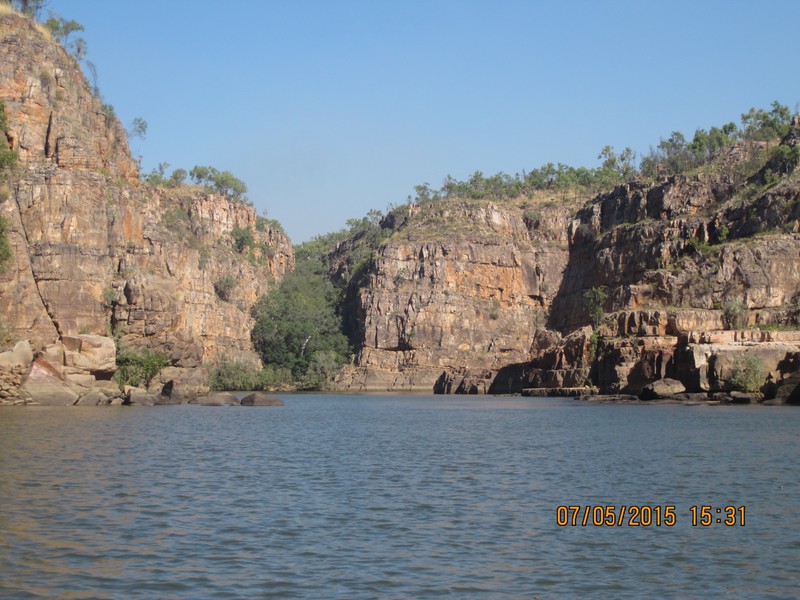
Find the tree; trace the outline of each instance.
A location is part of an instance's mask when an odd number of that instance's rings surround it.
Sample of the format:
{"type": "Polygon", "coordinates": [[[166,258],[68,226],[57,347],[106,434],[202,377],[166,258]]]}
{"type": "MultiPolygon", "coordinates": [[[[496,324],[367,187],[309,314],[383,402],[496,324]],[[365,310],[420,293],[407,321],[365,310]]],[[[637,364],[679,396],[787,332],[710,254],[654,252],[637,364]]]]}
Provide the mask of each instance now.
{"type": "Polygon", "coordinates": [[[209,167],[201,166],[195,166],[189,171],[189,176],[193,182],[199,185],[205,185],[209,178],[211,169],[209,167]]]}
{"type": "Polygon", "coordinates": [[[129,136],[132,138],[136,138],[145,139],[146,137],[148,126],[147,122],[141,117],[135,117],[132,122],[130,131],[129,132],[129,136]]]}
{"type": "Polygon", "coordinates": [[[782,137],[786,134],[791,123],[792,117],[790,109],[774,100],[769,110],[751,108],[748,112],[741,115],[744,139],[759,141],[767,141],[782,137]]]}
{"type": "Polygon", "coordinates": [[[244,200],[247,192],[247,187],[245,183],[236,177],[229,171],[224,171],[220,172],[216,172],[213,179],[213,188],[228,199],[240,200],[244,200]]]}
{"type": "Polygon", "coordinates": [[[165,185],[166,181],[165,177],[167,168],[169,167],[169,163],[165,162],[160,162],[148,175],[144,176],[144,180],[148,183],[152,185],[165,185]]]}
{"type": "Polygon", "coordinates": [[[86,68],[88,71],[92,81],[91,86],[92,93],[96,98],[100,98],[101,95],[98,83],[98,75],[96,65],[90,61],[86,61],[85,64],[86,68]]]}
{"type": "Polygon", "coordinates": [[[178,187],[184,184],[186,180],[187,176],[187,170],[180,168],[173,171],[166,183],[167,187],[178,187]]]}
{"type": "Polygon", "coordinates": [[[86,41],[82,38],[78,38],[69,44],[68,49],[76,60],[80,62],[84,60],[88,52],[86,41]]]}
{"type": "Polygon", "coordinates": [[[12,7],[26,15],[36,20],[38,20],[42,10],[47,6],[47,0],[12,0],[11,3],[12,7]]]}
{"type": "Polygon", "coordinates": [[[607,299],[607,292],[601,287],[594,287],[584,292],[584,306],[591,320],[593,327],[597,330],[605,314],[604,306],[607,299]]]}
{"type": "Polygon", "coordinates": [[[206,166],[195,166],[189,173],[190,178],[198,185],[202,185],[213,190],[229,199],[234,200],[246,201],[247,186],[244,182],[237,178],[230,171],[220,171],[214,167],[206,166]]]}
{"type": "Polygon", "coordinates": [[[331,363],[339,366],[344,363],[349,352],[348,342],[342,331],[342,318],[335,310],[336,292],[326,275],[322,264],[318,259],[308,258],[298,263],[296,271],[285,278],[282,283],[267,296],[262,297],[254,308],[255,325],[252,335],[253,342],[266,366],[289,368],[297,380],[301,381],[307,376],[312,365],[317,374],[322,371],[329,375],[331,363]]]}
{"type": "Polygon", "coordinates": [[[84,31],[83,25],[74,20],[67,20],[61,17],[52,16],[42,24],[62,46],[67,47],[69,36],[74,33],[80,31],[84,31]]]}

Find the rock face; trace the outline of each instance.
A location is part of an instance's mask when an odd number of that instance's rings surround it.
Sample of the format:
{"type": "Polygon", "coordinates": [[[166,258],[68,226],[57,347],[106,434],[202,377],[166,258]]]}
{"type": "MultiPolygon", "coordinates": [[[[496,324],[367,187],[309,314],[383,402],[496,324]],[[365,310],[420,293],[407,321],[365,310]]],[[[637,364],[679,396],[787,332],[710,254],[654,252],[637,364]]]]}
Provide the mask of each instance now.
{"type": "Polygon", "coordinates": [[[435,204],[412,206],[407,220],[373,258],[368,282],[360,290],[357,305],[360,347],[356,368],[349,371],[340,383],[343,388],[361,390],[405,389],[430,391],[436,381],[443,377],[438,386],[470,393],[488,390],[487,374],[508,364],[528,359],[532,333],[544,323],[554,292],[559,289],[568,257],[566,231],[570,209],[555,204],[539,206],[535,215],[521,207],[470,201],[445,201],[435,204]],[[478,379],[470,383],[460,381],[465,376],[478,379]]]}
{"type": "MultiPolygon", "coordinates": [[[[393,234],[376,250],[348,291],[353,310],[347,315],[358,350],[352,364],[337,382],[340,389],[363,391],[412,390],[452,393],[516,393],[525,390],[570,389],[636,396],[657,380],[675,379],[691,394],[727,394],[731,400],[800,403],[796,373],[800,365],[800,186],[796,171],[777,176],[765,142],[742,142],[719,153],[712,168],[651,182],[633,181],[593,198],[568,198],[555,191],[532,198],[497,201],[450,199],[411,206],[387,216],[393,234]]],[[[14,261],[0,277],[0,319],[13,339],[29,339],[31,357],[23,346],[0,356],[0,401],[14,403],[45,397],[49,385],[59,388],[59,403],[122,402],[109,381],[114,368],[113,335],[125,350],[152,349],[169,356],[171,364],[145,389],[126,396],[143,403],[190,401],[231,403],[231,398],[209,397],[205,368],[224,358],[259,364],[250,340],[252,303],[294,266],[291,242],[246,204],[192,186],[169,190],[143,185],[128,149],[126,134],[110,108],[94,95],[75,61],[29,20],[8,13],[0,17],[0,93],[8,120],[7,141],[20,160],[0,184],[0,214],[7,220],[14,261]],[[235,228],[252,231],[254,243],[239,248],[232,239],[235,228]]],[[[800,147],[800,124],[781,143],[785,150],[800,147]]]]}
{"type": "MultiPolygon", "coordinates": [[[[360,351],[342,386],[351,389],[417,389],[448,393],[513,393],[528,389],[598,389],[604,393],[636,395],[655,380],[676,379],[691,393],[731,392],[739,387],[775,387],[787,376],[778,366],[800,349],[796,328],[800,325],[800,186],[792,173],[766,185],[756,164],[764,164],[768,150],[763,143],[743,142],[723,151],[705,174],[672,177],[655,182],[632,181],[581,205],[549,204],[521,207],[517,200],[508,203],[446,200],[411,208],[410,215],[375,255],[359,297],[360,351]],[[761,373],[743,373],[742,357],[752,356],[761,373]],[[592,307],[586,293],[599,291],[600,304],[592,307]]],[[[797,125],[781,144],[798,145],[800,133],[797,125]]]]}
{"type": "Polygon", "coordinates": [[[192,368],[226,358],[258,363],[250,339],[252,324],[249,307],[294,264],[291,244],[284,234],[256,216],[252,206],[194,187],[168,191],[139,182],[137,163],[130,156],[125,132],[110,107],[94,96],[76,61],[29,20],[9,13],[0,17],[0,94],[8,119],[8,142],[19,158],[13,174],[0,190],[0,213],[9,222],[14,261],[0,277],[0,318],[13,337],[30,339],[35,349],[62,342],[68,371],[75,356],[72,341],[80,334],[115,335],[126,350],[149,348],[168,355],[176,367],[192,368]],[[230,234],[235,227],[252,230],[255,243],[238,251],[230,234]],[[226,276],[237,284],[222,297],[217,286],[226,276]]]}

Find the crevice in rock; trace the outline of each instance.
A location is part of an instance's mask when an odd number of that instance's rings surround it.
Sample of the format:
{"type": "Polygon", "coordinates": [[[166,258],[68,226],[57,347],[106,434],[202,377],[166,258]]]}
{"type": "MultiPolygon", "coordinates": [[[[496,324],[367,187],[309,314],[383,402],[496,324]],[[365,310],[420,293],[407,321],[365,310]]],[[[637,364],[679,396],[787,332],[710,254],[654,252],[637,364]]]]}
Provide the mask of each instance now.
{"type": "Polygon", "coordinates": [[[53,123],[53,112],[51,111],[49,115],[47,129],[45,137],[44,152],[46,158],[51,158],[52,154],[53,148],[51,144],[51,138],[53,123]]]}
{"type": "MultiPolygon", "coordinates": [[[[33,268],[33,264],[29,251],[28,262],[28,267],[30,270],[30,275],[35,287],[37,296],[42,305],[59,337],[60,338],[64,335],[51,309],[50,305],[45,299],[39,286],[39,281],[33,268]]],[[[28,233],[26,229],[18,197],[19,189],[18,183],[14,199],[20,225],[20,231],[24,238],[28,249],[33,247],[29,239],[28,233]]]]}

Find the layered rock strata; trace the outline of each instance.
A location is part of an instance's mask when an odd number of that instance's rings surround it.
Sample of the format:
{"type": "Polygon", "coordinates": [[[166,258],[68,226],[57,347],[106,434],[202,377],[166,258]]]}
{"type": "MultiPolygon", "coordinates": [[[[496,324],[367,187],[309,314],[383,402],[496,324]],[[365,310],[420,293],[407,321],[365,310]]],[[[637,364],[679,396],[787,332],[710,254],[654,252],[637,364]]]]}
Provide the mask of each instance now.
{"type": "Polygon", "coordinates": [[[198,188],[164,189],[143,185],[128,148],[126,134],[111,108],[94,95],[77,62],[29,20],[9,13],[0,17],[0,95],[7,114],[9,147],[18,154],[17,165],[0,186],[0,213],[8,222],[13,262],[0,276],[0,317],[10,338],[27,338],[38,351],[61,343],[66,349],[79,334],[113,336],[127,352],[149,348],[167,355],[175,367],[192,369],[228,358],[259,364],[250,339],[252,320],[249,308],[294,265],[291,243],[280,230],[257,218],[252,205],[198,188]],[[251,230],[253,242],[238,248],[231,234],[236,229],[251,230]]]}

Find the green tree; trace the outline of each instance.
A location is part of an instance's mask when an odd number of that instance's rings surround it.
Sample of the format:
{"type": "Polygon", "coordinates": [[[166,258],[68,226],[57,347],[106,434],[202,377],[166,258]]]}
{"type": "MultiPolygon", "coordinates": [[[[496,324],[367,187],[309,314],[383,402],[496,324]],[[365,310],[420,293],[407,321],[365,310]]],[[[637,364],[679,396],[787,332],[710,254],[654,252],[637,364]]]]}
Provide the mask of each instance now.
{"type": "Polygon", "coordinates": [[[184,184],[186,180],[187,176],[187,170],[179,168],[174,170],[165,184],[169,187],[178,187],[184,184]]]}
{"type": "Polygon", "coordinates": [[[301,387],[309,387],[312,378],[315,383],[310,387],[318,387],[320,373],[324,372],[326,377],[330,375],[331,363],[341,367],[349,353],[348,340],[342,332],[342,320],[335,307],[337,296],[336,291],[324,271],[323,265],[318,259],[306,258],[299,262],[295,272],[287,276],[280,285],[267,296],[262,297],[254,308],[256,322],[252,335],[254,345],[267,366],[290,369],[301,387]]]}
{"type": "Polygon", "coordinates": [[[129,131],[129,137],[136,138],[145,139],[146,137],[148,126],[147,122],[141,117],[135,117],[132,122],[131,127],[129,131]]]}
{"type": "Polygon", "coordinates": [[[792,117],[790,109],[774,100],[770,110],[751,108],[748,112],[741,115],[741,120],[745,139],[760,141],[767,141],[782,137],[786,134],[791,123],[792,117]]]}
{"type": "Polygon", "coordinates": [[[166,162],[161,162],[148,174],[143,177],[146,182],[152,185],[165,185],[166,181],[166,172],[170,165],[166,162]]]}
{"type": "Polygon", "coordinates": [[[231,237],[233,238],[236,249],[239,253],[243,253],[248,248],[253,247],[255,240],[253,231],[248,228],[243,228],[236,225],[231,229],[231,237]]]}
{"type": "Polygon", "coordinates": [[[197,184],[201,185],[213,190],[229,199],[234,200],[246,201],[247,187],[245,183],[236,177],[229,171],[220,171],[214,167],[206,166],[195,166],[189,173],[190,178],[197,184]]]}
{"type": "Polygon", "coordinates": [[[605,303],[607,299],[607,294],[604,288],[600,287],[594,287],[584,292],[584,306],[591,320],[593,326],[596,330],[601,323],[605,313],[605,303]]]}
{"type": "Polygon", "coordinates": [[[61,17],[52,16],[42,24],[62,46],[66,47],[68,42],[69,36],[76,32],[84,31],[84,26],[74,20],[67,20],[61,17]]]}
{"type": "Polygon", "coordinates": [[[792,172],[797,166],[800,161],[800,146],[791,147],[784,145],[778,145],[773,152],[770,161],[772,167],[778,174],[787,174],[792,172]]]}

